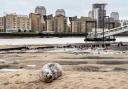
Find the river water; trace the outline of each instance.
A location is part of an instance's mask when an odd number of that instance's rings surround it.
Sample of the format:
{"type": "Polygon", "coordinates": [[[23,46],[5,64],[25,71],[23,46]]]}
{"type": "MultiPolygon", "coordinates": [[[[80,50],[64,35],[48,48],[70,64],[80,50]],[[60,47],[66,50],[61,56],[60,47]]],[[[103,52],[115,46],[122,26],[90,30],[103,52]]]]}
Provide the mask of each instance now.
{"type": "MultiPolygon", "coordinates": [[[[10,39],[6,38],[0,38],[0,45],[35,45],[50,44],[63,44],[78,43],[85,43],[84,38],[85,37],[69,37],[59,38],[55,37],[53,38],[8,38],[10,39]]],[[[116,37],[116,42],[128,42],[128,37],[116,37]]]]}

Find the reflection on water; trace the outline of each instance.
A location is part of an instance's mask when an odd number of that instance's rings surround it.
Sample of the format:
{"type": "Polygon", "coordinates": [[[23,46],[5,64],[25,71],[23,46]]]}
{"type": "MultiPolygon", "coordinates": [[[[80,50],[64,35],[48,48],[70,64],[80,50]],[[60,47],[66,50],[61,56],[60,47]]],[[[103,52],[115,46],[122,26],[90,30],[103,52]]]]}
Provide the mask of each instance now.
{"type": "MultiPolygon", "coordinates": [[[[84,37],[71,37],[59,38],[56,37],[52,38],[20,38],[6,39],[2,39],[4,38],[0,39],[0,45],[29,45],[36,44],[34,45],[48,44],[63,44],[78,43],[86,43],[84,41],[84,37]]],[[[116,37],[116,42],[122,42],[120,41],[124,42],[128,42],[128,37],[116,37]]]]}

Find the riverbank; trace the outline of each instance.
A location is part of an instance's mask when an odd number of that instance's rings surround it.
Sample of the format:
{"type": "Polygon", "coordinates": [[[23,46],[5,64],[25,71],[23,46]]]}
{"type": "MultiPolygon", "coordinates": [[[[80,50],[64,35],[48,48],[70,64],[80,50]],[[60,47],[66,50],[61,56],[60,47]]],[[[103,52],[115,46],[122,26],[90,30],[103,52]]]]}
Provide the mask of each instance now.
{"type": "Polygon", "coordinates": [[[29,32],[15,32],[13,33],[0,33],[0,38],[18,38],[31,37],[40,37],[38,38],[43,37],[41,38],[45,37],[49,38],[50,37],[82,37],[83,36],[84,37],[88,34],[86,33],[43,33],[29,32]]]}

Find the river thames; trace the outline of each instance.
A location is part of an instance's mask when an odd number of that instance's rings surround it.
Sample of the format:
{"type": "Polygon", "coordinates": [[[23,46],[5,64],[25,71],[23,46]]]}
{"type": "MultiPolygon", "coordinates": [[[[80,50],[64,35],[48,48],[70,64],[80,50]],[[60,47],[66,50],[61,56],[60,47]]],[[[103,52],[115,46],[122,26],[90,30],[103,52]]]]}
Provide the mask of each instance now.
{"type": "MultiPolygon", "coordinates": [[[[36,45],[51,44],[66,44],[81,43],[87,43],[84,41],[84,37],[68,37],[60,38],[55,37],[51,38],[0,38],[0,45],[36,45]]],[[[128,42],[128,37],[116,37],[116,42],[128,42]]]]}

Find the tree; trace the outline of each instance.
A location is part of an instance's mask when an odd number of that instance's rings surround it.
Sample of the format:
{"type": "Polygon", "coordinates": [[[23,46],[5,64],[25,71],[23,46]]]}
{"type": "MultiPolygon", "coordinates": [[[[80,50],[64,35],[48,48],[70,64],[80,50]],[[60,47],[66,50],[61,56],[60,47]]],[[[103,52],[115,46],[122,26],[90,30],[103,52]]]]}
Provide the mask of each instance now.
{"type": "Polygon", "coordinates": [[[24,30],[24,32],[27,32],[27,30],[24,30]]]}
{"type": "Polygon", "coordinates": [[[21,32],[21,29],[18,29],[18,32],[21,32]]]}
{"type": "Polygon", "coordinates": [[[29,32],[32,32],[32,30],[29,30],[29,32]]]}

